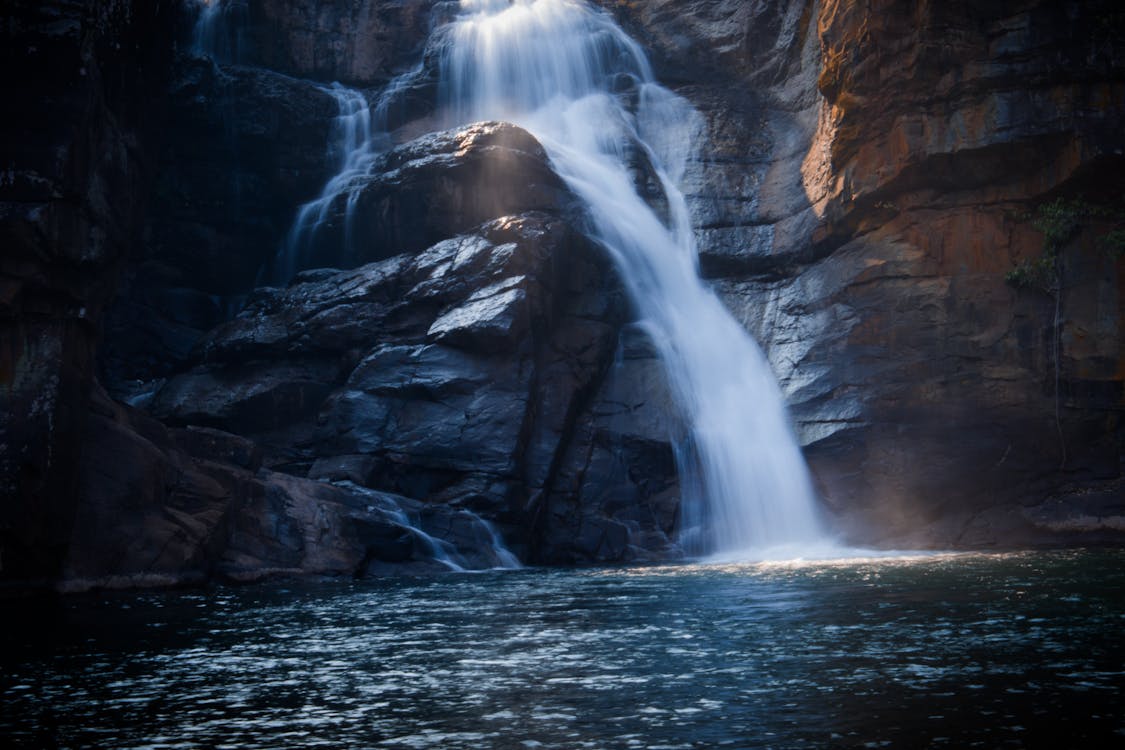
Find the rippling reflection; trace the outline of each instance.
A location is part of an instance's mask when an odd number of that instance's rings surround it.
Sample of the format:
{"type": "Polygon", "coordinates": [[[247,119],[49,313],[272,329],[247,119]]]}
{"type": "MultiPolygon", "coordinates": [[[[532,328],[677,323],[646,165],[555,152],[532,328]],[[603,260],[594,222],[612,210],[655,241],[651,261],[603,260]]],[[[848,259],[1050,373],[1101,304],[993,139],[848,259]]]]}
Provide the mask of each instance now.
{"type": "Polygon", "coordinates": [[[15,746],[178,748],[199,747],[575,748],[582,747],[952,747],[1051,746],[1048,737],[1066,738],[1063,747],[1125,742],[1122,699],[1125,553],[1069,552],[560,571],[533,570],[414,579],[70,598],[50,606],[6,605],[0,731],[15,746]]]}

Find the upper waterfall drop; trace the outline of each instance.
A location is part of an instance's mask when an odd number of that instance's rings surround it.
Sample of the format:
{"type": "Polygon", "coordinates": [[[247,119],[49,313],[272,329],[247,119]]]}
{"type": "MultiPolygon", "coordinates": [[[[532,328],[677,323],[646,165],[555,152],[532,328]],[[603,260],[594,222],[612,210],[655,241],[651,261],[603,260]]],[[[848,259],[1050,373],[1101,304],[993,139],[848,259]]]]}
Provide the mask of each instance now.
{"type": "Polygon", "coordinates": [[[334,121],[328,145],[328,158],[337,164],[337,171],[324,186],[318,198],[300,206],[283,245],[268,272],[272,282],[284,284],[299,270],[303,268],[311,252],[311,244],[317,232],[324,223],[333,204],[342,195],[347,195],[344,222],[344,255],[352,251],[352,228],[359,185],[356,178],[366,174],[372,166],[376,153],[373,146],[372,112],[362,93],[337,83],[323,89],[336,101],[338,114],[334,121]]]}
{"type": "Polygon", "coordinates": [[[245,0],[194,0],[195,8],[199,14],[193,27],[191,49],[193,54],[209,58],[218,63],[235,64],[240,63],[245,52],[246,41],[244,37],[244,29],[248,22],[249,11],[245,0]]]}
{"type": "Polygon", "coordinates": [[[657,84],[643,50],[604,13],[579,0],[462,0],[458,17],[444,30],[439,91],[446,116],[452,125],[490,119],[510,121],[527,129],[541,141],[558,173],[585,203],[594,237],[614,259],[638,315],[657,348],[687,431],[676,450],[683,494],[680,540],[691,554],[752,557],[800,555],[824,542],[809,474],[791,430],[778,385],[760,349],[700,278],[688,207],[678,186],[702,130],[700,115],[685,100],[657,84]],[[661,185],[668,208],[659,215],[637,192],[632,171],[647,162],[661,185]]]}

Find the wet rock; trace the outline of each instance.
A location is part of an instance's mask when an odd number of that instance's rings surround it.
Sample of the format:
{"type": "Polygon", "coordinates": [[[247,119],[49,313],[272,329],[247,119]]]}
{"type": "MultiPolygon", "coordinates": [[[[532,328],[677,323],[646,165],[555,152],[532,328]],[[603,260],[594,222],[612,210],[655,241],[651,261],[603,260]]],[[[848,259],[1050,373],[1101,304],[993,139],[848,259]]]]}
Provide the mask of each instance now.
{"type": "Polygon", "coordinates": [[[709,138],[683,181],[699,239],[701,266],[729,306],[763,345],[790,401],[793,418],[828,507],[856,542],[966,546],[995,543],[1071,543],[1076,537],[1024,519],[1023,502],[1117,480],[1121,473],[1120,367],[1120,272],[1091,245],[1100,229],[1092,224],[1063,253],[1063,289],[1057,315],[1051,295],[1006,285],[1004,275],[1022,260],[1041,257],[1044,239],[1023,216],[1056,195],[1083,195],[1095,204],[1120,193],[1121,58],[1105,33],[1110,3],[997,3],[976,7],[787,2],[713,3],[665,1],[641,4],[605,2],[655,50],[657,67],[705,116],[709,138]]]}
{"type": "Polygon", "coordinates": [[[378,159],[367,176],[357,176],[354,184],[336,198],[298,259],[298,267],[353,265],[405,253],[416,253],[495,218],[535,211],[562,212],[573,210],[573,197],[550,167],[541,145],[528,132],[508,123],[479,123],[462,128],[427,134],[398,147],[378,159]]]}
{"type": "MultiPolygon", "coordinates": [[[[428,501],[420,523],[442,518],[443,506],[471,509],[518,532],[511,538],[517,546],[530,551],[539,532],[526,516],[540,512],[529,494],[548,495],[575,420],[581,416],[608,361],[623,314],[619,290],[602,254],[575,233],[571,198],[555,183],[547,208],[495,218],[423,248],[348,270],[323,269],[300,272],[286,289],[257,289],[236,318],[214,329],[196,346],[194,368],[168,379],[151,403],[153,412],[172,424],[212,426],[249,435],[264,446],[264,466],[331,481],[348,481],[376,490],[428,501]]],[[[545,160],[545,155],[522,131],[486,124],[468,134],[442,134],[391,154],[402,169],[436,170],[455,182],[477,179],[477,171],[460,172],[465,156],[483,149],[502,163],[510,158],[512,137],[519,144],[517,160],[545,160]],[[466,154],[448,154],[451,141],[465,146],[466,154]]],[[[444,534],[482,536],[480,524],[458,517],[442,528],[444,534]]],[[[626,554],[626,546],[598,542],[597,560],[626,554]]],[[[278,501],[259,498],[257,508],[267,516],[278,501]]],[[[368,561],[380,572],[391,559],[384,556],[368,561]]],[[[594,560],[595,548],[576,553],[594,560]]]]}
{"type": "Polygon", "coordinates": [[[408,0],[377,5],[338,0],[327,3],[310,0],[248,0],[243,37],[246,44],[243,60],[305,78],[370,85],[386,82],[394,75],[410,68],[420,57],[434,19],[432,12],[433,0],[408,0]]]}
{"type": "Polygon", "coordinates": [[[229,429],[235,428],[252,433],[282,426],[313,414],[330,390],[338,371],[331,363],[312,362],[255,363],[216,370],[202,369],[172,378],[159,392],[151,406],[153,413],[171,424],[204,424],[229,429]]]}
{"type": "Polygon", "coordinates": [[[675,558],[683,554],[673,540],[677,528],[680,488],[671,440],[683,430],[676,420],[676,408],[669,395],[662,366],[638,329],[630,327],[621,336],[614,361],[575,429],[543,501],[542,535],[537,552],[544,562],[571,564],[590,561],[645,560],[675,558]]]}
{"type": "Polygon", "coordinates": [[[525,283],[524,277],[514,277],[474,292],[462,305],[444,313],[432,324],[427,333],[427,338],[445,344],[473,351],[492,352],[511,348],[526,336],[531,317],[528,307],[528,292],[520,286],[525,283]]]}
{"type": "Polygon", "coordinates": [[[58,574],[77,509],[80,486],[76,467],[81,459],[102,314],[113,292],[116,273],[141,234],[152,164],[145,157],[155,149],[173,39],[174,11],[168,6],[134,1],[99,5],[18,1],[4,4],[5,42],[0,51],[9,105],[0,123],[0,280],[0,580],[48,580],[58,574]]]}

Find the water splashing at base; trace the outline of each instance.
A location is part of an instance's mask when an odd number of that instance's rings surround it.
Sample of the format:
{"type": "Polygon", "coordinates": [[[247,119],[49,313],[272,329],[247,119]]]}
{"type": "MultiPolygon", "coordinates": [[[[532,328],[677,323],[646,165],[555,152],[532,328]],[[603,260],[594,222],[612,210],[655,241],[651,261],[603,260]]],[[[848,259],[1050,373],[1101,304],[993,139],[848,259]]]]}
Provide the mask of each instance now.
{"type": "Polygon", "coordinates": [[[575,0],[461,0],[461,13],[446,33],[441,65],[441,98],[451,124],[501,118],[525,127],[543,143],[558,173],[585,203],[594,236],[614,260],[639,316],[659,352],[686,429],[676,451],[683,492],[681,540],[689,553],[761,556],[771,548],[798,549],[825,545],[808,472],[790,428],[779,389],[762,352],[700,279],[687,203],[678,187],[702,133],[701,118],[685,100],[657,84],[642,50],[603,13],[575,0]],[[638,174],[646,175],[662,187],[663,198],[647,203],[635,188],[638,174]]]}

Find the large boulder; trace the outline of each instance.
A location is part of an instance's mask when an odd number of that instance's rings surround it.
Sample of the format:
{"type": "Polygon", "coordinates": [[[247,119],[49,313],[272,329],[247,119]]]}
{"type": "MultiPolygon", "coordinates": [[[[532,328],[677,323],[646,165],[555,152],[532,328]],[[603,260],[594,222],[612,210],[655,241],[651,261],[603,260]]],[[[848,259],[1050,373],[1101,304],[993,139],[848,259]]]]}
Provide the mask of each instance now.
{"type": "MultiPolygon", "coordinates": [[[[381,156],[356,186],[353,260],[379,259],[349,270],[311,269],[298,273],[288,287],[257,289],[237,317],[208,333],[197,345],[194,366],[168,379],[152,399],[151,412],[169,424],[206,426],[247,435],[262,445],[266,467],[326,481],[344,481],[424,500],[430,505],[466,508],[498,522],[526,557],[553,562],[652,558],[673,549],[676,484],[669,437],[653,414],[663,406],[659,365],[648,352],[641,377],[615,358],[620,328],[628,317],[617,280],[603,252],[583,238],[581,208],[552,169],[541,146],[524,130],[502,123],[482,123],[418,138],[381,156]],[[615,529],[612,545],[592,533],[565,543],[562,538],[581,525],[615,529]]],[[[348,201],[341,199],[310,262],[339,261],[339,237],[330,233],[348,201]]]]}
{"type": "Polygon", "coordinates": [[[553,172],[541,145],[526,131],[509,123],[491,122],[425,134],[375,158],[368,170],[354,175],[350,183],[333,196],[323,212],[323,219],[307,232],[289,262],[296,268],[347,267],[404,253],[417,253],[436,243],[467,231],[490,219],[532,211],[571,212],[573,200],[560,178],[553,172]]]}
{"type": "Polygon", "coordinates": [[[114,403],[100,389],[93,394],[88,446],[79,469],[81,499],[56,587],[63,591],[195,584],[213,580],[248,582],[276,576],[348,576],[513,566],[514,562],[489,525],[468,510],[426,507],[416,501],[343,482],[330,484],[259,469],[260,453],[251,440],[212,429],[169,429],[139,411],[114,403]]]}
{"type": "MultiPolygon", "coordinates": [[[[666,434],[651,429],[641,442],[662,461],[663,480],[642,480],[621,473],[617,450],[636,448],[632,442],[600,446],[607,457],[598,467],[569,468],[563,457],[582,449],[571,444],[575,424],[611,407],[595,396],[612,363],[623,312],[616,282],[605,258],[560,218],[537,212],[500,218],[413,255],[401,255],[348,271],[317,270],[300,273],[288,289],[259,291],[241,315],[210,333],[200,346],[198,366],[169,380],[152,401],[153,413],[170,424],[205,425],[251,436],[265,448],[265,465],[327,481],[346,481],[447,506],[463,507],[500,522],[523,552],[550,561],[637,558],[668,547],[673,524],[665,495],[659,513],[644,510],[656,491],[634,496],[614,491],[631,483],[674,485],[666,434]],[[599,540],[562,545],[541,540],[563,534],[555,525],[581,523],[583,518],[621,525],[622,544],[605,549],[599,540]],[[587,494],[618,495],[615,503],[581,503],[563,478],[565,470],[584,474],[587,494]],[[565,508],[551,499],[555,493],[566,494],[565,508]],[[632,524],[612,520],[615,515],[628,516],[632,524]]],[[[644,387],[629,388],[638,399],[660,379],[651,373],[644,387]]]]}

